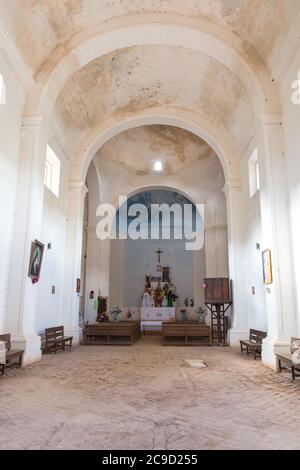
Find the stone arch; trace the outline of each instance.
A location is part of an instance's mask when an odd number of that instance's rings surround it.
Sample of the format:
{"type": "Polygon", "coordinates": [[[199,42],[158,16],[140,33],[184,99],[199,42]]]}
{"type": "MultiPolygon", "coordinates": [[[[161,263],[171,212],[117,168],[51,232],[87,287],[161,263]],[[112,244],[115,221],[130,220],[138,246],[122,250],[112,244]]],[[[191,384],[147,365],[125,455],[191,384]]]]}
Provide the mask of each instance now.
{"type": "Polygon", "coordinates": [[[209,122],[192,113],[185,111],[158,109],[154,108],[147,112],[136,113],[132,115],[124,115],[123,119],[119,118],[118,121],[106,121],[86,135],[79,147],[72,165],[71,172],[71,181],[84,181],[89,165],[95,154],[109,139],[126,130],[146,125],[156,124],[169,125],[182,128],[196,135],[207,142],[217,154],[222,165],[226,181],[235,180],[239,179],[239,166],[235,156],[237,151],[233,143],[226,133],[211,126],[209,122]]]}
{"type": "Polygon", "coordinates": [[[244,78],[243,82],[250,96],[260,113],[273,112],[278,111],[279,101],[276,88],[270,77],[264,64],[254,64],[251,57],[246,57],[242,49],[241,41],[225,33],[226,40],[222,40],[219,32],[215,33],[205,25],[203,30],[191,25],[182,23],[164,23],[156,22],[128,24],[126,19],[119,23],[117,29],[94,31],[92,36],[85,37],[84,33],[78,34],[77,43],[75,37],[65,49],[67,52],[57,60],[53,58],[54,66],[50,59],[41,68],[36,78],[36,85],[31,90],[27,97],[24,115],[30,115],[37,114],[49,118],[52,112],[54,104],[64,84],[71,75],[96,58],[118,49],[145,44],[156,44],[175,45],[202,52],[209,55],[228,68],[236,74],[240,73],[244,78]]]}
{"type": "MultiPolygon", "coordinates": [[[[196,196],[185,186],[172,182],[174,183],[159,184],[144,184],[138,185],[125,192],[123,196],[126,196],[128,201],[134,195],[153,190],[160,190],[170,192],[175,192],[185,197],[188,201],[194,205],[199,216],[204,225],[204,215],[197,205],[205,202],[196,196]]],[[[104,241],[103,248],[107,250],[108,254],[106,266],[102,266],[102,282],[105,282],[99,288],[107,287],[107,294],[110,300],[113,296],[112,283],[112,260],[114,253],[113,244],[115,240],[108,239],[110,240],[104,241]]],[[[203,263],[205,263],[205,248],[204,245],[200,251],[192,251],[192,265],[197,261],[201,252],[203,257],[203,263]]],[[[118,210],[122,205],[118,198],[116,198],[110,202],[115,208],[116,215],[118,210]]],[[[195,282],[193,284],[193,289],[195,289],[195,282]]],[[[123,245],[123,250],[126,245],[123,245]]],[[[199,283],[196,282],[197,286],[199,283]]],[[[201,280],[200,284],[202,284],[201,280]]]]}

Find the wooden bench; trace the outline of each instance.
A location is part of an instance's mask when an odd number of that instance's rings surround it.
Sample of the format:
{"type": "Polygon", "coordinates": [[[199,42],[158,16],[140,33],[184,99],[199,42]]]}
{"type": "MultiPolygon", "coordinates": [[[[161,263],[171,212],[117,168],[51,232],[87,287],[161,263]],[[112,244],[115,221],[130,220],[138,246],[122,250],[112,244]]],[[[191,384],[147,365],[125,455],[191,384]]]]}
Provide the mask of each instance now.
{"type": "Polygon", "coordinates": [[[290,352],[284,353],[276,354],[278,367],[278,371],[282,373],[282,369],[286,369],[290,371],[292,376],[292,380],[295,380],[295,378],[300,377],[300,364],[295,365],[292,361],[292,353],[294,352],[292,348],[292,345],[294,341],[299,341],[300,343],[300,338],[292,337],[291,340],[291,345],[290,352]]]}
{"type": "Polygon", "coordinates": [[[162,341],[163,345],[210,345],[210,329],[208,325],[197,322],[176,322],[171,321],[167,322],[162,322],[162,341]]]}
{"type": "Polygon", "coordinates": [[[58,326],[54,327],[45,329],[45,334],[42,343],[42,352],[46,354],[48,353],[55,352],[60,349],[65,350],[66,344],[71,348],[72,346],[73,336],[69,336],[65,337],[64,334],[64,326],[58,326]]]}
{"type": "Polygon", "coordinates": [[[94,324],[86,324],[83,331],[83,344],[88,345],[131,345],[138,341],[141,335],[140,326],[140,321],[119,321],[117,322],[106,322],[94,324]]]}
{"type": "Polygon", "coordinates": [[[5,343],[6,351],[6,359],[5,363],[0,364],[1,371],[1,375],[4,375],[5,369],[7,367],[9,367],[15,365],[21,367],[24,350],[12,350],[11,347],[11,335],[9,334],[3,334],[5,335],[0,335],[0,341],[2,341],[5,343]]]}
{"type": "Polygon", "coordinates": [[[248,356],[252,352],[255,360],[257,355],[261,355],[262,345],[262,341],[267,335],[267,333],[259,330],[251,329],[250,328],[249,340],[240,340],[241,354],[245,349],[247,353],[248,356]]]}

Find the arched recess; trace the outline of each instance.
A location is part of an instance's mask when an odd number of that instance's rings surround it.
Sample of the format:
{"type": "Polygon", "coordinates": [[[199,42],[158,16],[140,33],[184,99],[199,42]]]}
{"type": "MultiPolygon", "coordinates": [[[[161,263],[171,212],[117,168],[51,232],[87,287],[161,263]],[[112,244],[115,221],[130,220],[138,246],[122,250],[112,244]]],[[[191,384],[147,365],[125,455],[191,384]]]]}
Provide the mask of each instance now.
{"type": "MultiPolygon", "coordinates": [[[[78,150],[77,157],[72,163],[71,177],[72,183],[85,181],[87,170],[95,154],[104,143],[122,131],[136,127],[154,124],[162,124],[180,127],[193,133],[208,143],[214,150],[220,159],[224,172],[226,184],[224,189],[227,203],[229,268],[230,276],[234,283],[234,307],[232,343],[241,336],[247,334],[247,315],[244,307],[245,303],[243,297],[243,254],[241,223],[243,211],[242,202],[242,189],[240,179],[239,162],[236,158],[236,150],[234,145],[227,135],[219,130],[213,129],[209,123],[202,122],[203,126],[196,121],[197,116],[192,117],[190,113],[163,111],[158,112],[152,111],[147,113],[140,113],[133,116],[126,116],[118,122],[107,122],[91,132],[84,140],[78,150]]],[[[103,242],[102,253],[105,253],[105,261],[101,268],[101,272],[106,273],[102,279],[102,292],[109,294],[109,271],[108,267],[109,253],[109,239],[103,242]]],[[[186,187],[180,187],[180,185],[171,185],[161,180],[159,186],[171,187],[187,196],[192,201],[198,202],[194,194],[189,192],[186,187]]],[[[140,190],[146,186],[131,188],[128,194],[140,190]]],[[[154,180],[149,183],[149,187],[158,186],[154,176],[154,180]]],[[[117,204],[118,200],[113,201],[102,201],[117,204]]]]}
{"type": "Polygon", "coordinates": [[[254,64],[243,52],[240,40],[233,39],[233,35],[228,38],[228,30],[224,33],[227,40],[222,39],[219,30],[216,34],[206,25],[202,30],[188,24],[168,23],[155,22],[139,24],[128,24],[128,20],[124,19],[116,29],[95,31],[93,37],[87,37],[82,33],[72,40],[66,48],[67,53],[57,61],[53,58],[54,66],[50,59],[41,68],[36,78],[36,85],[28,94],[24,111],[24,115],[41,115],[48,119],[51,114],[55,103],[60,91],[70,76],[95,59],[118,49],[147,44],[176,45],[207,54],[227,67],[235,74],[239,76],[256,108],[258,113],[279,112],[279,101],[276,88],[269,75],[267,69],[262,62],[254,64]]]}
{"type": "Polygon", "coordinates": [[[211,125],[211,123],[201,117],[190,112],[183,110],[155,108],[151,108],[151,110],[130,115],[127,114],[117,120],[111,120],[104,122],[85,136],[80,145],[72,162],[70,176],[70,181],[85,181],[86,174],[89,166],[96,153],[107,141],[123,131],[137,127],[155,124],[168,125],[182,128],[196,135],[208,143],[218,156],[222,165],[226,182],[240,179],[239,163],[236,157],[237,151],[232,141],[226,132],[211,125]]]}
{"type": "MultiPolygon", "coordinates": [[[[102,275],[107,275],[101,278],[108,287],[108,296],[110,303],[110,307],[117,304],[120,305],[134,307],[134,311],[140,306],[139,303],[126,303],[125,299],[127,290],[125,287],[127,275],[123,276],[127,271],[122,263],[125,263],[125,254],[128,248],[126,240],[108,240],[104,247],[108,249],[107,266],[102,265],[102,275]],[[118,265],[118,269],[114,268],[118,265]]],[[[176,276],[174,270],[172,278],[175,283],[181,292],[181,301],[183,304],[183,292],[188,293],[195,299],[197,305],[203,304],[204,300],[204,294],[201,288],[205,274],[205,264],[206,248],[205,245],[200,249],[186,253],[189,261],[186,267],[192,277],[182,281],[185,286],[182,290],[178,277],[176,283],[176,276]]],[[[205,203],[205,201],[192,193],[189,188],[183,186],[178,184],[158,184],[154,185],[142,184],[132,188],[124,194],[122,200],[116,198],[111,201],[115,208],[116,214],[124,202],[124,197],[126,197],[129,205],[131,197],[151,191],[157,191],[164,193],[174,192],[184,197],[187,203],[194,205],[201,221],[205,223],[204,211],[199,206],[205,203]]],[[[167,240],[160,240],[154,241],[150,239],[141,241],[143,248],[147,250],[148,255],[158,248],[167,249],[174,247],[174,241],[171,235],[170,247],[167,240]]],[[[130,284],[135,286],[130,289],[134,297],[133,292],[137,293],[136,288],[138,287],[138,292],[143,292],[143,278],[144,272],[142,268],[142,272],[137,275],[136,283],[132,279],[130,284]]],[[[184,245],[177,239],[177,245],[174,253],[175,257],[174,262],[176,266],[176,254],[178,249],[182,254],[185,250],[184,245]]],[[[176,273],[180,272],[181,266],[177,261],[176,273]]],[[[136,257],[137,269],[139,269],[140,264],[136,257]]],[[[136,275],[136,270],[134,270],[134,275],[136,275]]],[[[172,204],[176,201],[172,200],[172,204]]],[[[130,255],[129,259],[133,259],[130,255]]]]}

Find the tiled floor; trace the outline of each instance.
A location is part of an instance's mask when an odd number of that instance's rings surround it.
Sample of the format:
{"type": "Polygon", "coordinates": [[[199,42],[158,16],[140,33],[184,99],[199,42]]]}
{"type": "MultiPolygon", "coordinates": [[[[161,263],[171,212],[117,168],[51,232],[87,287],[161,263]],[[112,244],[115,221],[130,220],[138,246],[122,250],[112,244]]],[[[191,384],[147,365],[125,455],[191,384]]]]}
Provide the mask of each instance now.
{"type": "Polygon", "coordinates": [[[217,449],[300,449],[300,379],[293,384],[288,373],[277,374],[252,358],[240,355],[239,351],[230,348],[164,347],[160,345],[159,338],[147,336],[133,347],[77,347],[70,352],[44,356],[41,362],[20,370],[12,369],[7,371],[7,376],[0,379],[0,449],[217,449]],[[187,367],[183,359],[204,359],[210,367],[203,369],[192,369],[187,367]]]}

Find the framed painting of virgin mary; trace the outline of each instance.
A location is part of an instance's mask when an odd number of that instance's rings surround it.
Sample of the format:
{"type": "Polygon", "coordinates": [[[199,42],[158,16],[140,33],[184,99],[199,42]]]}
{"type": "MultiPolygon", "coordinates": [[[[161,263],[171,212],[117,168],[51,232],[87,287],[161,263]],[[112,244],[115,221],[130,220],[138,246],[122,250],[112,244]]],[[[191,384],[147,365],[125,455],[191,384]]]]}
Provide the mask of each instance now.
{"type": "Polygon", "coordinates": [[[38,241],[39,240],[34,240],[32,243],[30,259],[29,266],[29,270],[28,275],[32,280],[33,281],[37,282],[37,280],[39,280],[40,275],[43,256],[44,248],[44,244],[38,241]]]}

